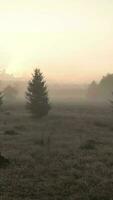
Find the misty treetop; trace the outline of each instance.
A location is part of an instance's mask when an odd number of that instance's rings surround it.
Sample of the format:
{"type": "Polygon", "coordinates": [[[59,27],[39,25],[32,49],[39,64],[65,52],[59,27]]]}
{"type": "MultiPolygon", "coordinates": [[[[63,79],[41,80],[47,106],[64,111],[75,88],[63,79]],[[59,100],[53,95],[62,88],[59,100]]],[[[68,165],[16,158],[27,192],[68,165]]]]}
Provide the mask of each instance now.
{"type": "Polygon", "coordinates": [[[27,102],[27,106],[28,110],[32,113],[32,115],[38,118],[40,118],[48,114],[48,113],[50,109],[50,105],[49,101],[48,92],[46,84],[46,81],[45,81],[43,76],[39,69],[36,68],[34,71],[34,73],[32,75],[32,79],[29,81],[27,90],[26,94],[27,102]]]}
{"type": "Polygon", "coordinates": [[[5,101],[8,103],[14,103],[16,98],[18,94],[18,91],[16,87],[14,86],[9,85],[4,89],[3,93],[4,92],[5,101]]]}
{"type": "Polygon", "coordinates": [[[108,99],[107,100],[111,98],[113,90],[113,74],[108,74],[105,76],[103,76],[99,83],[94,82],[96,81],[91,81],[93,82],[89,85],[88,92],[88,98],[92,99],[93,100],[104,100],[108,99]]]}

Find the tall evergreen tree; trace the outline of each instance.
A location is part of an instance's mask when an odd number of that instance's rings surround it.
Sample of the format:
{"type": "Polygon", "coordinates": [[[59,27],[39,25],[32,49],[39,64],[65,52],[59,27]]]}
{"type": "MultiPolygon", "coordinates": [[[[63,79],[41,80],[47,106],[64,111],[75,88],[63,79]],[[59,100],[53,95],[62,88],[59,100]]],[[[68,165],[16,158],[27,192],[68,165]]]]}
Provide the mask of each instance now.
{"type": "Polygon", "coordinates": [[[34,71],[33,76],[32,74],[32,79],[29,81],[27,90],[26,94],[27,102],[27,106],[28,110],[32,113],[32,115],[38,118],[40,118],[48,114],[48,113],[50,109],[49,99],[48,96],[48,92],[47,88],[46,83],[42,74],[39,69],[36,68],[34,71]]]}

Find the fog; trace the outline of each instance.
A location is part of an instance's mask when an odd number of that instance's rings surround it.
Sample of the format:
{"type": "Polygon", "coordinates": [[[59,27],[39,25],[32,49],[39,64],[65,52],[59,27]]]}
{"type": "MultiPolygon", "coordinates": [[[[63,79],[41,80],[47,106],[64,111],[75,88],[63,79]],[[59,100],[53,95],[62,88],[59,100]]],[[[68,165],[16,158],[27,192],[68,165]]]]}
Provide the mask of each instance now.
{"type": "Polygon", "coordinates": [[[74,200],[113,200],[113,1],[111,0],[0,0],[0,199],[5,200],[65,200],[69,199],[74,200]]]}
{"type": "MultiPolygon", "coordinates": [[[[91,82],[82,84],[78,83],[75,80],[75,83],[66,82],[62,82],[49,79],[48,79],[44,76],[48,90],[48,93],[50,100],[51,103],[73,103],[71,104],[78,103],[98,103],[102,102],[108,104],[108,102],[112,97],[112,93],[113,89],[112,84],[113,86],[113,74],[106,74],[106,75],[102,77],[99,81],[95,80],[96,81],[92,80],[91,82]]],[[[7,87],[12,87],[13,90],[16,90],[15,96],[12,98],[10,103],[15,101],[15,103],[25,103],[26,99],[26,93],[28,85],[28,82],[31,80],[32,74],[29,74],[29,77],[25,78],[21,77],[16,77],[15,75],[7,73],[6,69],[2,69],[1,67],[0,80],[0,91],[4,91],[7,87]]]]}
{"type": "Polygon", "coordinates": [[[14,86],[18,88],[18,100],[25,100],[25,93],[28,80],[30,80],[33,69],[37,67],[41,69],[47,82],[50,97],[51,101],[73,102],[78,101],[101,101],[111,97],[111,87],[104,87],[100,84],[102,77],[107,75],[107,73],[113,73],[113,61],[112,57],[113,47],[113,29],[112,24],[113,18],[113,14],[112,10],[113,6],[113,2],[105,0],[104,2],[100,0],[98,1],[81,0],[73,1],[54,1],[49,0],[35,1],[35,0],[26,2],[26,0],[20,1],[16,1],[12,0],[1,2],[0,13],[0,67],[6,69],[1,71],[1,89],[9,85],[14,86]],[[103,94],[104,88],[106,91],[104,96],[103,94]]]}
{"type": "MultiPolygon", "coordinates": [[[[62,83],[54,82],[50,80],[50,82],[48,79],[47,83],[49,95],[52,102],[72,102],[79,100],[83,100],[85,97],[85,91],[87,87],[87,85],[80,85],[68,83],[62,83]]],[[[8,74],[7,73],[7,77],[4,77],[4,79],[2,75],[2,79],[0,84],[0,88],[1,92],[5,88],[10,85],[18,90],[18,95],[16,101],[25,101],[25,93],[27,89],[28,81],[30,80],[25,80],[22,78],[17,78],[8,74]]]]}

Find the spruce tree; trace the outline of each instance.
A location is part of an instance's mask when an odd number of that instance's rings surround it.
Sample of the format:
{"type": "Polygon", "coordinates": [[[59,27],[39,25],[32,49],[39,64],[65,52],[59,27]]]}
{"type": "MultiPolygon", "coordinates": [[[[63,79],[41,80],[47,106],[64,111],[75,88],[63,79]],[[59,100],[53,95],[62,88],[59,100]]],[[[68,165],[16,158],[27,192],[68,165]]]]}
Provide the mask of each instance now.
{"type": "Polygon", "coordinates": [[[49,99],[48,96],[48,92],[47,88],[46,83],[42,74],[39,69],[36,68],[34,71],[33,76],[32,74],[32,79],[29,81],[27,90],[26,94],[27,102],[27,107],[28,109],[34,117],[40,118],[48,114],[48,113],[50,109],[49,99]]]}

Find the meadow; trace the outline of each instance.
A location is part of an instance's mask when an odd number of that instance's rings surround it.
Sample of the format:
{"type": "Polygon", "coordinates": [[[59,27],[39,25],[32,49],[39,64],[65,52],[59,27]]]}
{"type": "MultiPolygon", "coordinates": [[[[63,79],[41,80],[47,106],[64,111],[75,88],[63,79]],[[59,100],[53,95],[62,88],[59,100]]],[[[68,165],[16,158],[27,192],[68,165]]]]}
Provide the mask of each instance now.
{"type": "Polygon", "coordinates": [[[0,169],[0,199],[3,200],[113,200],[113,114],[110,105],[104,106],[100,105],[82,104],[55,104],[48,116],[40,120],[32,119],[28,112],[20,105],[5,108],[0,114],[0,150],[3,156],[9,159],[9,165],[5,167],[1,166],[0,169]]]}

